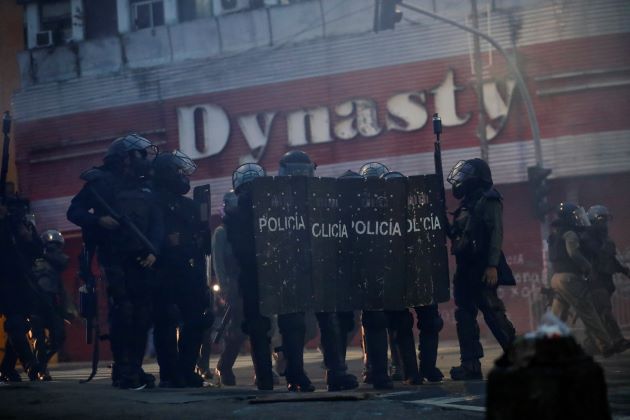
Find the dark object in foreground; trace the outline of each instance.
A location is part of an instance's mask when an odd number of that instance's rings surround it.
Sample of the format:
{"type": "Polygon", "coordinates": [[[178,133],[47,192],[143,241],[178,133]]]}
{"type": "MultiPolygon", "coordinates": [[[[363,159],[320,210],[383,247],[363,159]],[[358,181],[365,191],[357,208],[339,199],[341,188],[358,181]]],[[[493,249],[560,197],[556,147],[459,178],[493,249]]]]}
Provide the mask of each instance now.
{"type": "Polygon", "coordinates": [[[564,418],[579,419],[611,419],[603,370],[595,361],[582,350],[573,337],[563,337],[532,339],[518,339],[505,354],[498,359],[488,378],[487,401],[487,419],[534,419],[539,420],[564,418]]]}

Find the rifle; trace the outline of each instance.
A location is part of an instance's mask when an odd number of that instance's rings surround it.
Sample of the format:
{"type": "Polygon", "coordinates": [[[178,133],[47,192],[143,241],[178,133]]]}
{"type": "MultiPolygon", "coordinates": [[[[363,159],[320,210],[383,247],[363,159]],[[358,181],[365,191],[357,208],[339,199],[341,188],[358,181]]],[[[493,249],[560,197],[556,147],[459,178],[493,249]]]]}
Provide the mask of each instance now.
{"type": "Polygon", "coordinates": [[[433,126],[433,130],[436,137],[434,144],[434,160],[435,172],[439,181],[439,186],[440,198],[445,213],[442,215],[444,223],[443,225],[446,226],[445,232],[450,239],[451,235],[450,230],[450,225],[448,221],[446,202],[446,195],[444,185],[444,177],[443,173],[441,149],[440,135],[442,132],[442,122],[437,112],[432,117],[433,126]]]}
{"type": "Polygon", "coordinates": [[[215,336],[213,340],[213,344],[218,344],[224,333],[231,319],[232,307],[231,305],[228,305],[220,324],[218,328],[217,329],[215,336]]]}
{"type": "Polygon", "coordinates": [[[78,276],[84,283],[79,290],[80,299],[79,303],[81,316],[86,320],[86,344],[93,344],[92,365],[92,371],[87,379],[78,381],[81,383],[86,383],[93,379],[98,370],[99,352],[100,328],[98,320],[98,307],[97,280],[91,269],[91,263],[94,252],[94,246],[85,241],[79,257],[79,269],[78,276]]]}
{"type": "Polygon", "coordinates": [[[94,197],[107,213],[119,223],[123,228],[127,229],[140,241],[147,251],[155,256],[159,255],[155,247],[133,222],[127,215],[123,215],[115,211],[97,191],[92,187],[88,187],[94,197]]]}
{"type": "Polygon", "coordinates": [[[9,135],[11,127],[11,117],[8,111],[5,111],[3,117],[3,129],[2,129],[4,137],[3,143],[3,147],[2,164],[0,171],[0,195],[3,205],[6,201],[6,184],[8,172],[9,160],[9,153],[10,139],[9,135]]]}

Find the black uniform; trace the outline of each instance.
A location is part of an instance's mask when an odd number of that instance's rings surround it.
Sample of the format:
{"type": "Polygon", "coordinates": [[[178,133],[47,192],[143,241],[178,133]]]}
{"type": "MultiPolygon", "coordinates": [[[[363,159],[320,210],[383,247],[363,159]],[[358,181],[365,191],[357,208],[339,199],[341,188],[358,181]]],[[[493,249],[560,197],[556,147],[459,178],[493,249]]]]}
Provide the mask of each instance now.
{"type": "Polygon", "coordinates": [[[18,358],[31,380],[39,380],[44,379],[42,370],[31,348],[26,335],[29,327],[27,320],[36,308],[34,303],[38,300],[38,291],[32,277],[31,269],[33,261],[42,254],[42,245],[34,227],[26,220],[26,215],[29,211],[28,202],[12,197],[7,204],[8,212],[0,218],[0,312],[5,318],[4,329],[7,335],[7,340],[5,344],[5,356],[0,367],[0,377],[6,380],[20,380],[19,374],[15,370],[15,365],[18,358]]]}
{"type": "Polygon", "coordinates": [[[240,272],[238,278],[239,289],[243,300],[243,332],[249,336],[251,348],[251,354],[255,370],[258,389],[267,390],[273,389],[273,381],[270,341],[271,320],[260,313],[257,269],[251,194],[248,189],[249,185],[244,185],[238,193],[238,204],[236,208],[227,210],[224,220],[227,236],[239,265],[240,272]]]}
{"type": "Polygon", "coordinates": [[[197,204],[191,199],[181,195],[172,193],[156,185],[156,193],[165,221],[165,236],[160,264],[157,269],[157,286],[155,290],[155,316],[154,339],[160,371],[161,386],[201,386],[204,380],[194,372],[204,330],[212,326],[213,316],[211,308],[210,292],[205,277],[205,253],[210,251],[202,249],[203,243],[197,232],[199,210],[197,204]],[[179,326],[179,340],[176,334],[179,326]]]}
{"type": "Polygon", "coordinates": [[[72,200],[67,213],[68,220],[81,227],[84,232],[84,238],[95,241],[97,248],[98,260],[107,283],[109,306],[110,341],[114,364],[112,373],[113,385],[125,388],[135,388],[143,386],[152,386],[152,377],[144,373],[141,368],[147,340],[147,334],[152,322],[152,309],[153,287],[155,283],[155,271],[150,268],[143,268],[138,262],[148,254],[143,244],[128,230],[122,227],[111,230],[104,229],[99,224],[99,218],[108,215],[91,190],[92,188],[116,211],[129,217],[158,251],[164,236],[163,218],[153,193],[142,180],[129,175],[124,176],[104,167],[90,170],[81,175],[86,184],[72,200]]]}
{"type": "Polygon", "coordinates": [[[469,379],[478,379],[482,377],[479,360],[484,355],[480,340],[477,318],[478,312],[482,312],[487,325],[503,349],[506,350],[515,337],[515,329],[506,315],[504,304],[497,295],[497,285],[510,285],[516,284],[502,252],[503,229],[502,216],[502,197],[492,186],[490,171],[486,163],[478,158],[456,164],[448,179],[453,185],[453,193],[461,200],[459,208],[453,213],[453,223],[451,228],[452,252],[455,256],[457,265],[453,281],[454,291],[456,328],[459,342],[462,365],[451,370],[451,375],[454,380],[469,379]],[[498,281],[496,285],[488,285],[484,280],[486,269],[497,269],[498,281]],[[465,167],[463,185],[457,171],[458,165],[465,167]]]}

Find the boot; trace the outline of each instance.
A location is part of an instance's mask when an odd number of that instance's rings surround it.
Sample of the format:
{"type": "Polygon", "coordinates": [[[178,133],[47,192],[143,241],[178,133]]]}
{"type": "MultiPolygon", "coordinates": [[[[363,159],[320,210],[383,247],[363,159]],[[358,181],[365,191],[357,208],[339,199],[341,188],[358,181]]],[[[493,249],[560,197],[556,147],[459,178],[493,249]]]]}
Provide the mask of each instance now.
{"type": "Polygon", "coordinates": [[[436,367],[438,347],[438,334],[425,334],[421,333],[419,337],[419,344],[418,348],[419,352],[418,356],[419,362],[419,373],[421,378],[425,378],[430,382],[441,382],[444,376],[440,370],[436,367]]]}
{"type": "Polygon", "coordinates": [[[356,377],[348,373],[342,348],[346,337],[342,337],[336,317],[331,313],[321,313],[317,315],[320,328],[320,339],[326,373],[325,377],[327,385],[328,391],[337,391],[353,389],[358,387],[358,382],[356,377]]]}
{"type": "Polygon", "coordinates": [[[397,346],[400,361],[404,375],[404,383],[408,385],[420,385],[423,381],[418,372],[418,367],[415,348],[415,343],[413,335],[413,331],[410,329],[408,330],[400,330],[396,332],[396,348],[397,346]]]}
{"type": "Polygon", "coordinates": [[[270,345],[268,337],[266,335],[260,337],[250,336],[251,354],[252,359],[256,376],[255,383],[259,390],[273,390],[273,386],[274,384],[270,345]]]}
{"type": "Polygon", "coordinates": [[[365,340],[368,358],[371,366],[371,378],[374,389],[393,389],[393,383],[387,372],[388,365],[387,350],[388,345],[386,329],[365,330],[365,340]]]}
{"type": "Polygon", "coordinates": [[[294,392],[313,392],[315,389],[304,370],[303,358],[304,334],[300,330],[287,332],[282,336],[283,340],[283,352],[287,360],[286,377],[288,390],[294,392]]]}
{"type": "Polygon", "coordinates": [[[483,376],[479,360],[472,361],[462,361],[461,365],[456,367],[451,368],[450,373],[451,378],[455,381],[478,380],[482,380],[483,376]]]}

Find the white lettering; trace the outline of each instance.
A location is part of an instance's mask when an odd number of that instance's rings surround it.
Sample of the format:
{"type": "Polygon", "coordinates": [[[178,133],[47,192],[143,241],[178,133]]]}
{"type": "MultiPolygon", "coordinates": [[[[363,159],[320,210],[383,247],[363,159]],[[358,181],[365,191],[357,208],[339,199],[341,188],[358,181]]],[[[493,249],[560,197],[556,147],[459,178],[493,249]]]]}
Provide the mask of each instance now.
{"type": "Polygon", "coordinates": [[[442,122],[444,126],[456,126],[465,124],[471,117],[471,113],[467,113],[462,119],[457,115],[456,104],[456,92],[463,90],[463,87],[456,86],[454,82],[454,74],[453,70],[449,70],[444,80],[441,84],[431,91],[435,96],[435,111],[441,115],[442,122]]]}
{"type": "Polygon", "coordinates": [[[311,143],[323,143],[332,141],[330,130],[330,121],[328,107],[316,107],[318,108],[300,110],[292,112],[287,115],[288,144],[291,146],[302,146],[311,143]]]}
{"type": "Polygon", "coordinates": [[[387,103],[388,114],[386,119],[387,129],[392,130],[408,132],[420,129],[425,125],[428,119],[428,114],[425,107],[426,101],[426,96],[424,92],[408,92],[395,95],[390,98],[387,103]]]}
{"type": "Polygon", "coordinates": [[[179,149],[192,159],[201,159],[219,154],[226,147],[230,134],[230,125],[228,117],[224,110],[218,106],[211,104],[205,104],[188,107],[181,107],[177,109],[179,134],[179,149]],[[203,121],[203,144],[200,149],[197,145],[195,129],[195,112],[201,110],[203,121]]]}

